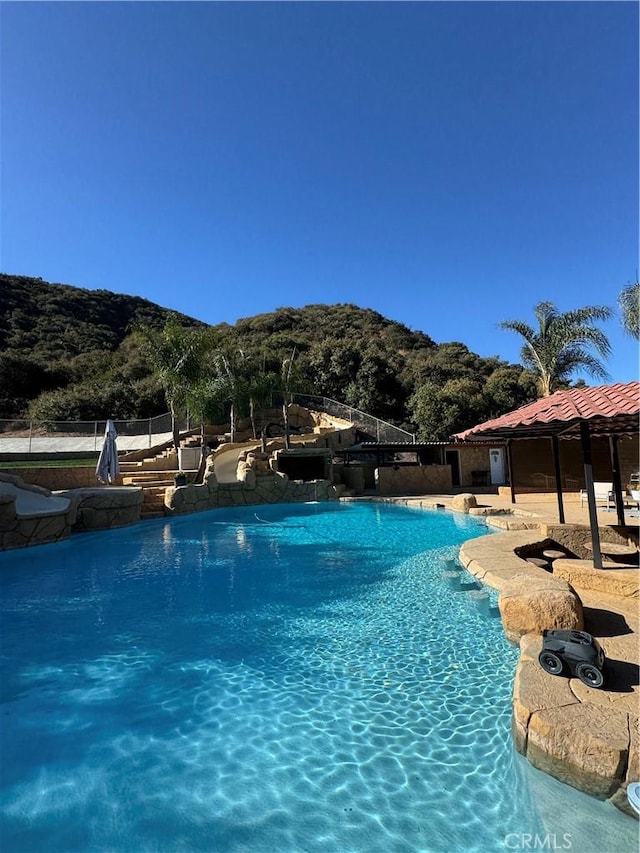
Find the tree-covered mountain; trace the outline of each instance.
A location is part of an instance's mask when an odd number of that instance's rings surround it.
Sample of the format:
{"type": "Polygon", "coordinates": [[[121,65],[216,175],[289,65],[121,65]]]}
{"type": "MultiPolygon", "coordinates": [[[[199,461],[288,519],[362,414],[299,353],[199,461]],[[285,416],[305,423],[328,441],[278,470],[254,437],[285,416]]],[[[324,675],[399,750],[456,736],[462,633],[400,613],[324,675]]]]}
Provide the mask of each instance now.
{"type": "MultiPolygon", "coordinates": [[[[132,324],[139,323],[161,328],[170,311],[140,297],[119,294],[104,290],[89,290],[62,284],[51,284],[39,278],[0,274],[0,351],[10,350],[30,354],[35,360],[48,362],[71,358],[90,351],[114,351],[130,331],[132,324]]],[[[182,324],[188,326],[204,325],[199,321],[184,315],[178,315],[182,324]]]]}
{"type": "MultiPolygon", "coordinates": [[[[25,415],[33,408],[32,416],[53,419],[90,419],[107,416],[108,411],[126,417],[166,408],[156,382],[150,381],[149,366],[140,360],[130,339],[131,331],[138,323],[161,329],[171,312],[147,300],[103,290],[88,290],[62,284],[51,284],[39,278],[0,274],[0,419],[25,415]]],[[[185,327],[204,325],[190,317],[178,315],[185,327]]]]}
{"type": "MultiPolygon", "coordinates": [[[[461,342],[436,345],[425,332],[414,331],[371,310],[348,304],[328,305],[316,304],[297,309],[285,308],[240,320],[233,326],[225,323],[213,327],[217,341],[226,352],[239,348],[265,371],[278,371],[283,359],[295,354],[297,368],[309,389],[418,432],[421,438],[447,438],[452,432],[536,399],[533,381],[521,366],[475,355],[461,342]]],[[[93,291],[22,276],[0,275],[0,419],[21,416],[50,420],[147,417],[167,410],[166,400],[135,330],[138,325],[161,329],[172,313],[184,327],[205,328],[199,320],[172,312],[146,300],[102,290],[93,291]]]]}

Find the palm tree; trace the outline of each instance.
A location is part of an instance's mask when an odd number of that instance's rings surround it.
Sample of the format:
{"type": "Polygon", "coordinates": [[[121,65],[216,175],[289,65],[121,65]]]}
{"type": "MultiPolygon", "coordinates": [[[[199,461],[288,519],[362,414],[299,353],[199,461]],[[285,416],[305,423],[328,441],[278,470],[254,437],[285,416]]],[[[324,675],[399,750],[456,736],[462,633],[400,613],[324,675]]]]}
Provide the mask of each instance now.
{"type": "Polygon", "coordinates": [[[593,323],[609,319],[613,313],[607,306],[590,306],[563,313],[558,312],[553,303],[547,301],[537,304],[534,311],[538,326],[537,330],[523,321],[506,321],[499,324],[500,328],[516,332],[525,340],[521,353],[522,364],[536,376],[539,397],[548,396],[568,381],[572,374],[578,370],[583,370],[591,375],[605,380],[609,378],[604,366],[590,350],[595,350],[603,359],[609,356],[611,349],[606,335],[593,323]]]}
{"type": "Polygon", "coordinates": [[[238,418],[245,414],[249,408],[250,388],[250,364],[243,350],[239,347],[233,345],[219,348],[213,352],[213,370],[208,381],[212,401],[222,401],[228,405],[230,425],[230,441],[235,442],[236,438],[238,418]]]}
{"type": "Polygon", "coordinates": [[[295,393],[307,391],[309,387],[309,383],[305,380],[303,375],[296,360],[296,347],[294,346],[290,356],[284,356],[281,361],[280,378],[282,396],[283,402],[282,406],[285,446],[286,449],[290,449],[291,445],[288,407],[295,393]]]}
{"type": "Polygon", "coordinates": [[[206,335],[202,332],[182,327],[176,315],[169,315],[163,329],[158,331],[145,326],[138,326],[135,331],[138,338],[142,343],[144,351],[151,364],[153,371],[162,387],[171,413],[173,442],[177,453],[179,442],[178,414],[186,412],[191,391],[200,376],[202,355],[205,347],[210,345],[206,335]]]}
{"type": "Polygon", "coordinates": [[[267,371],[263,362],[262,369],[256,369],[250,378],[249,391],[249,415],[251,422],[253,439],[257,439],[258,434],[256,413],[260,413],[260,435],[264,448],[265,435],[264,412],[271,404],[274,391],[278,388],[279,378],[277,374],[271,371],[267,371]]]}
{"type": "Polygon", "coordinates": [[[622,314],[622,324],[625,331],[636,339],[640,339],[640,281],[629,284],[621,291],[618,301],[622,314]]]}

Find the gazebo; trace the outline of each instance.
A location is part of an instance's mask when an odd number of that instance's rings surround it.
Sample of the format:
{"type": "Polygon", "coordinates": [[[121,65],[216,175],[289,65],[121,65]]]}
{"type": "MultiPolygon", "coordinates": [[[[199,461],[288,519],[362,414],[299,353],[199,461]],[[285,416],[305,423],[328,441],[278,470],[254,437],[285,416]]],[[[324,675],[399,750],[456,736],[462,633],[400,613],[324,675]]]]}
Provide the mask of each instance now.
{"type": "Polygon", "coordinates": [[[608,437],[618,524],[624,525],[624,505],[617,444],[619,439],[638,436],[640,412],[640,381],[595,387],[581,387],[558,391],[547,397],[457,434],[453,438],[467,442],[494,440],[505,441],[510,472],[511,500],[515,502],[511,444],[515,440],[538,438],[548,438],[552,455],[560,524],[565,524],[560,467],[559,439],[579,439],[581,443],[592,541],[594,567],[603,568],[598,527],[592,463],[591,437],[608,437]]]}

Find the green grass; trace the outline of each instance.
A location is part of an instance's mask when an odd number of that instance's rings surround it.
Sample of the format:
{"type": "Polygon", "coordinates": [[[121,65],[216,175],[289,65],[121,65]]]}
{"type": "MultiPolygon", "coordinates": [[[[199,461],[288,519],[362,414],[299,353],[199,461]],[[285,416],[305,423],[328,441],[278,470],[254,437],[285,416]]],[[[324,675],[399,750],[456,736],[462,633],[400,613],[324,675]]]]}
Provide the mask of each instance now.
{"type": "Polygon", "coordinates": [[[8,470],[30,468],[64,468],[87,467],[94,467],[97,463],[97,456],[94,457],[73,459],[57,460],[53,459],[41,460],[36,459],[28,461],[0,462],[0,470],[8,470]]]}

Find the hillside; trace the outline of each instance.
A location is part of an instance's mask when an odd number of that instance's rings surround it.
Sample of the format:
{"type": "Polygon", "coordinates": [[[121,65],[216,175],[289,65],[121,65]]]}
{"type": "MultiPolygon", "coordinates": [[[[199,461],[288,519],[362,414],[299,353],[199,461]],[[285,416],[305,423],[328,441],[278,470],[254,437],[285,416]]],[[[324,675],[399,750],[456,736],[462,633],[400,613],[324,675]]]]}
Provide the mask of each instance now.
{"type": "MultiPolygon", "coordinates": [[[[142,298],[113,293],[105,290],[89,290],[62,284],[51,284],[38,278],[0,274],[0,350],[24,354],[41,363],[59,362],[93,350],[116,350],[135,323],[142,323],[160,329],[170,311],[142,298]]],[[[179,314],[181,322],[185,325],[201,325],[198,320],[179,314]]]]}
{"type": "MultiPolygon", "coordinates": [[[[109,416],[104,413],[115,410],[125,418],[166,409],[163,397],[155,382],[149,381],[150,370],[126,344],[132,328],[137,322],[161,329],[171,312],[147,300],[102,290],[92,291],[63,284],[51,284],[39,278],[0,274],[0,419],[26,415],[42,395],[44,405],[31,413],[33,417],[57,419],[90,419],[109,416]]],[[[195,327],[203,325],[192,318],[180,315],[182,324],[195,327]]]]}
{"type": "MultiPolygon", "coordinates": [[[[295,351],[297,364],[310,389],[433,437],[447,437],[450,432],[533,399],[532,386],[520,366],[478,356],[460,342],[436,345],[426,333],[412,330],[369,309],[348,304],[328,305],[314,304],[299,309],[287,308],[213,327],[222,347],[240,347],[268,368],[277,369],[281,359],[295,351]]],[[[92,291],[27,277],[0,274],[0,418],[24,416],[40,419],[144,418],[167,410],[163,394],[131,330],[139,324],[161,329],[171,312],[149,301],[104,290],[92,291]]],[[[206,325],[194,318],[177,314],[180,324],[196,329],[206,325]]]]}

